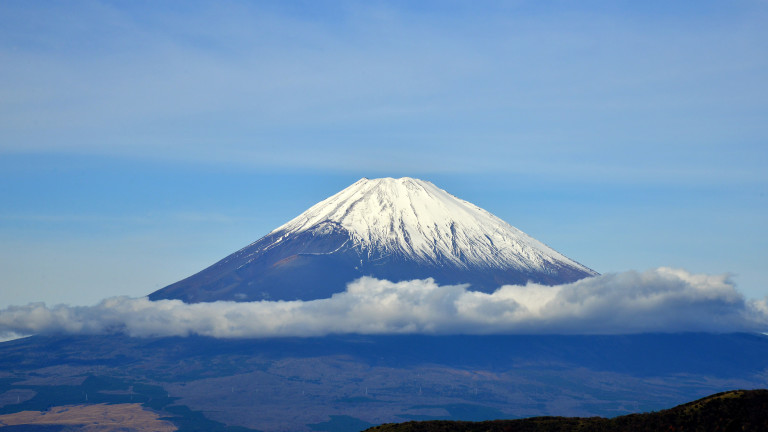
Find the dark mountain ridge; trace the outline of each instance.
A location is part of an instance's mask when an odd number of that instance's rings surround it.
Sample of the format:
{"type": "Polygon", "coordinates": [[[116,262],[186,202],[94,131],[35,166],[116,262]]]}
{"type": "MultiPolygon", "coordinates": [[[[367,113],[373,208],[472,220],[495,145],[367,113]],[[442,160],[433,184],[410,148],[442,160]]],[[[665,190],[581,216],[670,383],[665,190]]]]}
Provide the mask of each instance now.
{"type": "Polygon", "coordinates": [[[669,409],[657,412],[626,415],[609,419],[597,417],[585,418],[551,417],[541,417],[513,420],[501,420],[477,422],[447,421],[428,421],[387,424],[369,428],[364,432],[570,432],[579,431],[602,432],[656,432],[660,431],[695,432],[727,431],[758,432],[768,431],[768,389],[738,390],[719,393],[669,409]]]}

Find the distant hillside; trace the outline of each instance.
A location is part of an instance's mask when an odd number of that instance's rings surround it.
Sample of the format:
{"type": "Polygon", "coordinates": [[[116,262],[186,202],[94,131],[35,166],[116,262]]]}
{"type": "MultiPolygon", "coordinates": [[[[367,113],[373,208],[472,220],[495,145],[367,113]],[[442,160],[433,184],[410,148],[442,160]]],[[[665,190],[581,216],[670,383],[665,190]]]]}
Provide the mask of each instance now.
{"type": "Polygon", "coordinates": [[[731,431],[768,431],[768,390],[739,390],[720,393],[666,410],[651,413],[626,415],[610,419],[598,417],[583,418],[573,417],[539,417],[515,420],[503,420],[476,422],[450,421],[423,421],[381,425],[365,430],[369,432],[560,432],[570,431],[611,432],[651,432],[664,431],[687,432],[731,431]]]}
{"type": "MultiPolygon", "coordinates": [[[[495,335],[465,336],[389,335],[369,336],[351,335],[316,338],[218,339],[193,336],[182,338],[134,338],[118,335],[88,336],[37,336],[0,343],[0,415],[32,411],[42,413],[56,407],[90,404],[139,404],[185,432],[240,432],[248,430],[268,432],[358,432],[378,424],[415,420],[481,421],[542,416],[600,417],[611,418],[632,413],[657,411],[727,390],[765,388],[768,363],[768,336],[747,334],[650,334],[615,336],[535,336],[495,335]]],[[[752,412],[768,412],[765,406],[752,412]]]]}

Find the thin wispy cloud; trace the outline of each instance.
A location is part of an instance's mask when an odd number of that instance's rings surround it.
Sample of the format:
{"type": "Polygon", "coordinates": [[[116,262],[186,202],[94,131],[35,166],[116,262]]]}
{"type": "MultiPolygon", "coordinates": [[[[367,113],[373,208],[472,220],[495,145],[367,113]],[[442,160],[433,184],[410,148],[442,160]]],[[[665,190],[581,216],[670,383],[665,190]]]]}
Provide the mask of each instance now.
{"type": "Polygon", "coordinates": [[[363,278],[350,283],[345,291],[326,299],[303,301],[222,302],[187,304],[177,300],[150,301],[146,298],[114,297],[90,307],[48,306],[41,303],[10,307],[0,311],[0,332],[7,334],[60,333],[75,334],[124,333],[136,337],[201,335],[222,338],[252,338],[294,336],[321,336],[331,334],[508,334],[620,334],[650,332],[710,332],[765,331],[768,327],[768,307],[765,301],[746,301],[726,275],[692,274],[683,270],[661,268],[640,273],[634,271],[598,276],[559,286],[504,286],[490,294],[471,291],[467,285],[440,286],[430,279],[400,282],[363,278]]]}

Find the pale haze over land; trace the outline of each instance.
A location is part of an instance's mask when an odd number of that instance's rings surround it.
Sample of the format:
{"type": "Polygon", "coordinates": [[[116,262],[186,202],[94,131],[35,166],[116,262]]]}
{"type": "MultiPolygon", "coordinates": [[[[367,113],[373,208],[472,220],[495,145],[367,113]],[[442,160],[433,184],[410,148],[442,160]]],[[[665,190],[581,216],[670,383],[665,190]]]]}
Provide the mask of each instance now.
{"type": "MultiPolygon", "coordinates": [[[[483,208],[575,260],[603,273],[631,275],[660,267],[683,268],[691,275],[731,273],[710,298],[732,328],[748,328],[768,291],[768,169],[768,28],[768,4],[762,1],[610,2],[223,2],[157,3],[100,1],[56,3],[5,1],[0,6],[0,308],[38,301],[88,306],[116,296],[140,297],[191,274],[255,240],[362,177],[419,177],[483,208]]],[[[659,310],[673,311],[675,302],[665,297],[659,310]]]]}

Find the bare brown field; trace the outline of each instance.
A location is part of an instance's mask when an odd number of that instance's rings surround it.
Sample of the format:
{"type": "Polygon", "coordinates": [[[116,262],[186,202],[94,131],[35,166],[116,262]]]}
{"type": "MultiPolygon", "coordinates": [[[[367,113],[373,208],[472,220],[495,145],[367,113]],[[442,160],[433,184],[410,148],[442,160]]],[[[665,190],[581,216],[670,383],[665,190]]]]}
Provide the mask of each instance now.
{"type": "Polygon", "coordinates": [[[134,403],[130,404],[112,404],[70,405],[53,407],[45,411],[25,411],[0,416],[0,426],[23,425],[58,425],[77,426],[84,432],[106,432],[129,431],[141,432],[145,431],[162,432],[172,432],[178,430],[173,424],[160,418],[157,413],[145,409],[139,404],[134,403]]]}

